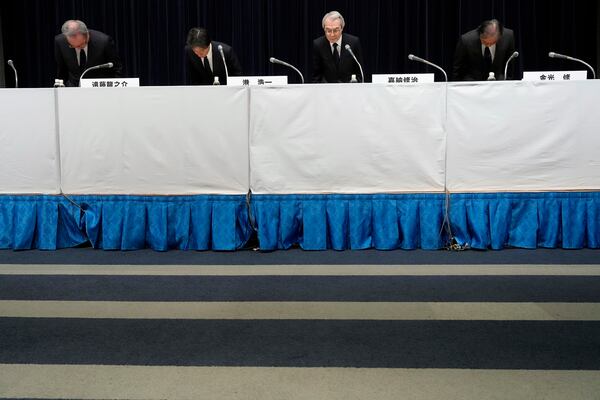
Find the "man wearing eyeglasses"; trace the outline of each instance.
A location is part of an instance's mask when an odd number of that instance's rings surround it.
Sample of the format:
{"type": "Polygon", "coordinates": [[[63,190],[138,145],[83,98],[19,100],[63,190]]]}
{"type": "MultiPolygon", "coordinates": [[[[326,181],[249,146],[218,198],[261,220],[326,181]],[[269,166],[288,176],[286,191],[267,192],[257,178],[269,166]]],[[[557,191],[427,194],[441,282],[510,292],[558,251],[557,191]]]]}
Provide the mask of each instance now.
{"type": "Polygon", "coordinates": [[[57,78],[62,79],[66,86],[78,86],[81,74],[90,67],[112,62],[114,67],[110,68],[93,70],[86,74],[84,78],[110,78],[121,77],[121,63],[116,51],[113,39],[109,36],[99,31],[89,30],[84,22],[77,20],[68,20],[62,26],[61,33],[55,37],[54,46],[55,59],[57,67],[57,78]]]}
{"type": "Polygon", "coordinates": [[[363,64],[362,57],[362,51],[359,38],[343,32],[345,24],[343,16],[337,11],[331,11],[324,16],[322,20],[322,25],[325,35],[318,38],[313,41],[313,72],[312,81],[316,83],[329,83],[350,82],[352,75],[355,75],[358,81],[363,81],[359,67],[351,55],[346,49],[346,45],[349,45],[360,63],[363,64]]]}

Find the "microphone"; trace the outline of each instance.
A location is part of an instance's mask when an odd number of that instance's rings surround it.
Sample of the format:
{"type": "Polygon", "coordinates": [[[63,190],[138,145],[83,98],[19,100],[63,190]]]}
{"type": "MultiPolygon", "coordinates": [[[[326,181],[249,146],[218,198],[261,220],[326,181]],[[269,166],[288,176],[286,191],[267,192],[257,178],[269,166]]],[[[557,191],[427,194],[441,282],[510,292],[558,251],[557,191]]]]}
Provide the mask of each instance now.
{"type": "Polygon", "coordinates": [[[419,57],[412,55],[414,54],[409,54],[408,57],[409,60],[414,61],[420,62],[431,66],[436,68],[442,72],[445,78],[445,81],[448,82],[448,78],[446,72],[440,67],[439,66],[419,57]]]}
{"type": "Polygon", "coordinates": [[[361,75],[362,81],[364,84],[365,80],[365,79],[362,67],[357,58],[353,52],[350,45],[346,43],[345,48],[350,54],[353,58],[359,67],[359,68],[361,75]]]}
{"type": "Polygon", "coordinates": [[[505,65],[504,76],[504,80],[507,80],[507,69],[510,62],[510,61],[519,56],[519,52],[518,51],[514,51],[507,61],[505,65]]]}
{"type": "Polygon", "coordinates": [[[100,69],[104,69],[113,68],[114,64],[111,62],[109,62],[107,63],[94,66],[88,68],[81,74],[79,82],[79,86],[81,86],[81,80],[86,73],[90,71],[100,69]]]}
{"type": "Polygon", "coordinates": [[[218,46],[218,47],[225,69],[226,78],[226,82],[227,82],[229,77],[228,70],[224,54],[223,47],[220,43],[218,46]]]}
{"type": "Polygon", "coordinates": [[[585,65],[591,70],[593,77],[593,79],[597,79],[596,78],[595,70],[594,70],[591,65],[580,59],[579,59],[565,55],[560,54],[553,52],[549,52],[548,55],[551,59],[552,58],[564,59],[581,63],[585,65]]]}
{"type": "Polygon", "coordinates": [[[9,59],[7,62],[8,65],[13,69],[15,78],[15,88],[18,88],[18,76],[17,71],[14,65],[14,63],[12,59],[9,59]]]}
{"type": "Polygon", "coordinates": [[[273,57],[272,57],[268,60],[272,63],[275,64],[279,64],[290,68],[294,70],[300,75],[302,83],[304,84],[304,78],[302,74],[297,68],[290,64],[286,62],[280,60],[273,57]]]}

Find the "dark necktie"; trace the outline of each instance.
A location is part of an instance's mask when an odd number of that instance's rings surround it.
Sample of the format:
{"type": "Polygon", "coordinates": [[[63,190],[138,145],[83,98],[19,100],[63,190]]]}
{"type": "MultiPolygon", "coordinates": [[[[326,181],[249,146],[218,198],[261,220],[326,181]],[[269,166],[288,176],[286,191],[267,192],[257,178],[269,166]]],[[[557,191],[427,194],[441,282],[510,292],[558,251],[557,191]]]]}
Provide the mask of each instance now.
{"type": "Polygon", "coordinates": [[[492,69],[492,57],[491,52],[489,47],[485,47],[484,53],[483,68],[483,80],[487,79],[492,69]]]}
{"type": "Polygon", "coordinates": [[[79,61],[80,68],[82,71],[85,70],[86,66],[87,60],[86,54],[84,49],[81,49],[80,52],[80,63],[79,61]]]}
{"type": "Polygon", "coordinates": [[[333,43],[333,54],[334,62],[337,68],[339,66],[340,58],[338,50],[338,43],[333,43]]]}
{"type": "Polygon", "coordinates": [[[209,62],[207,57],[204,57],[203,61],[203,65],[205,70],[208,74],[212,76],[212,70],[211,70],[209,62]]]}

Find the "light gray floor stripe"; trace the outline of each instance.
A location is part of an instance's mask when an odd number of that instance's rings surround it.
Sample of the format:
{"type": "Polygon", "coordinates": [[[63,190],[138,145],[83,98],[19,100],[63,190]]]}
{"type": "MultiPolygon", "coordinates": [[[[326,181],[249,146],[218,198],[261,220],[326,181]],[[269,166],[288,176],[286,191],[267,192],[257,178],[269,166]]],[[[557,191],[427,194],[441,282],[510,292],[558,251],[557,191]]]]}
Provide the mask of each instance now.
{"type": "Polygon", "coordinates": [[[478,302],[134,302],[70,301],[24,301],[10,300],[0,302],[0,317],[45,318],[116,318],[139,319],[258,319],[371,320],[525,320],[548,321],[600,321],[600,303],[500,303],[478,302]]]}
{"type": "Polygon", "coordinates": [[[89,365],[26,365],[0,364],[0,396],[16,398],[138,399],[194,399],[260,400],[283,399],[290,400],[339,399],[343,400],[364,399],[413,399],[477,400],[496,399],[532,399],[560,400],[597,399],[600,392],[600,371],[480,370],[446,369],[283,368],[237,367],[176,367],[89,365]]]}
{"type": "Polygon", "coordinates": [[[212,275],[247,276],[274,275],[289,276],[309,275],[314,276],[333,275],[337,276],[400,275],[446,275],[450,276],[469,275],[538,275],[600,276],[600,264],[590,265],[491,265],[487,264],[475,265],[389,265],[385,266],[377,265],[276,265],[272,266],[260,265],[122,265],[39,265],[35,264],[25,265],[6,264],[0,266],[0,275],[163,275],[176,276],[180,275],[191,276],[212,275]]]}

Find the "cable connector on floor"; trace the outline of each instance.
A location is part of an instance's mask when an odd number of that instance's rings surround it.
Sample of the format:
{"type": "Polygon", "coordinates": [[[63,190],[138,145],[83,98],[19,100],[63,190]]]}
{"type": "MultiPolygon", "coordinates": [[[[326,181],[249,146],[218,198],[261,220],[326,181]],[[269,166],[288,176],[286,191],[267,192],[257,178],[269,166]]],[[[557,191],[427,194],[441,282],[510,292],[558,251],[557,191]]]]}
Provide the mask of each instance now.
{"type": "Polygon", "coordinates": [[[470,249],[470,245],[467,243],[461,245],[454,239],[456,238],[452,238],[449,243],[445,248],[446,250],[453,251],[462,251],[470,249]]]}

